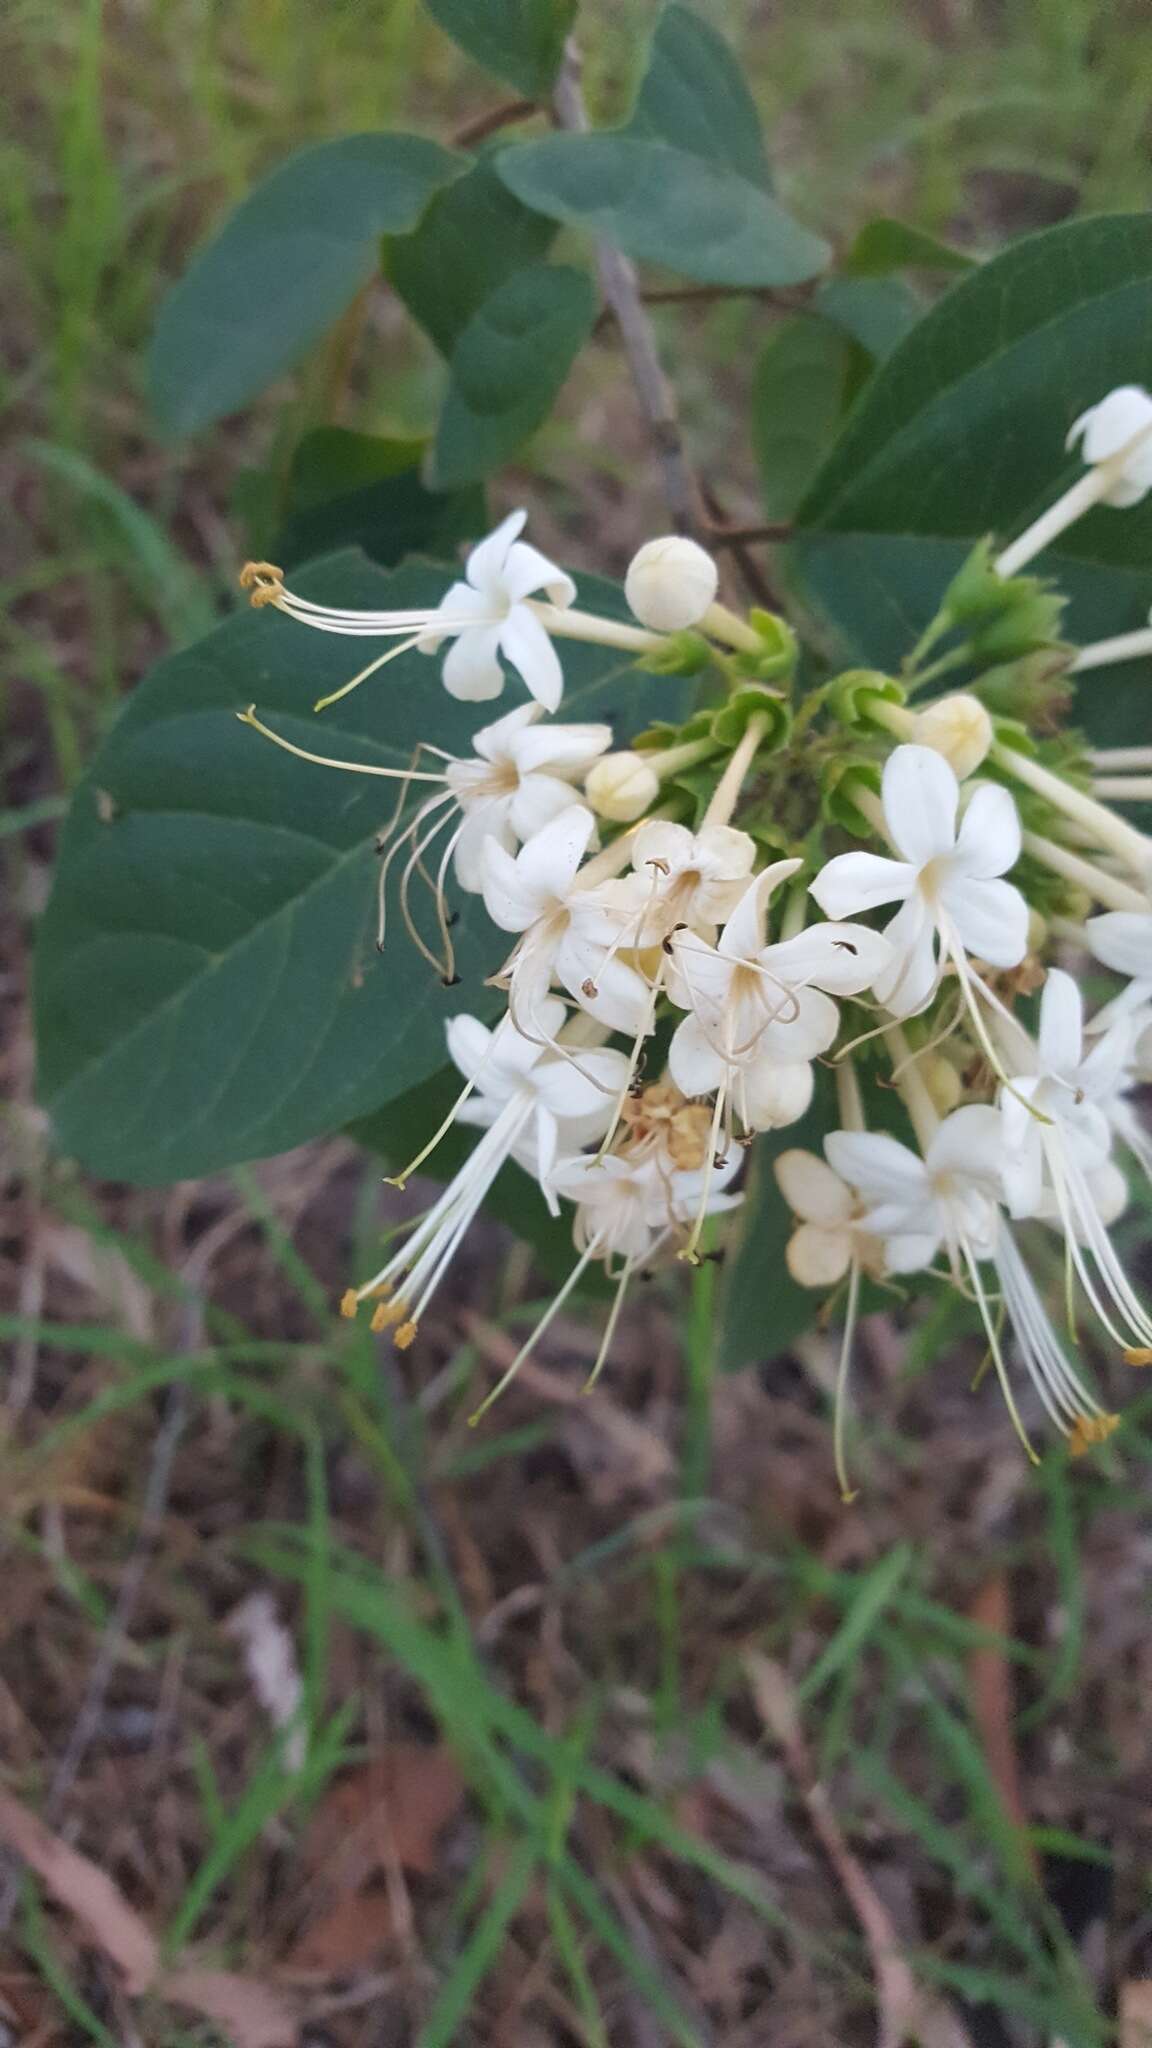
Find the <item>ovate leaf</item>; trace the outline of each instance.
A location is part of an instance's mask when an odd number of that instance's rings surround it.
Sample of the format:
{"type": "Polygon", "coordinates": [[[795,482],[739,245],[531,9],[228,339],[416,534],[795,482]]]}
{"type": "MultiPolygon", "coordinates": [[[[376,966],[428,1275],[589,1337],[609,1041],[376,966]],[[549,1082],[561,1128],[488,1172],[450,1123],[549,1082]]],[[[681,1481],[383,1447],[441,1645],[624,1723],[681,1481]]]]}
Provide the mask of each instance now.
{"type": "Polygon", "coordinates": [[[902,277],[845,277],[832,278],[820,287],[812,304],[822,317],[857,342],[872,363],[885,359],[914,327],[924,311],[923,300],[902,277]]]}
{"type": "MultiPolygon", "coordinates": [[[[395,784],[304,764],[242,727],[232,714],[251,701],[283,736],[322,753],[405,767],[419,739],[465,753],[472,731],[503,708],[459,705],[442,690],[438,661],[410,652],[319,718],[312,702],[347,679],[376,644],[311,631],[272,611],[243,610],[195,646],[161,663],[134,694],[79,787],[36,955],[41,1095],[62,1145],[98,1174],[146,1183],[201,1174],[295,1145],[376,1108],[443,1066],[445,1015],[463,1008],[490,1015],[501,999],[483,984],[508,947],[475,898],[459,896],[458,986],[446,991],[407,940],[394,912],[386,957],[375,953],[375,832],[392,811],[395,784]]],[[[687,711],[688,685],[636,672],[611,650],[565,644],[565,714],[575,719],[617,716],[622,734],[687,711]]],[[[409,607],[438,600],[449,573],[410,568],[389,576],[351,553],[294,574],[293,584],[314,601],[356,607],[409,607]]],[[[621,594],[591,578],[581,578],[581,601],[624,616],[621,594]]]]}
{"type": "Polygon", "coordinates": [[[781,1152],[795,1147],[822,1155],[822,1138],[835,1124],[835,1096],[826,1076],[820,1074],[812,1107],[801,1120],[784,1130],[758,1136],[751,1149],[744,1185],[744,1199],[725,1255],[715,1330],[716,1363],[721,1370],[734,1371],[776,1357],[814,1322],[825,1301],[824,1293],[799,1287],[788,1272],[784,1251],[796,1224],[777,1186],[772,1164],[781,1152]]]}
{"type": "Polygon", "coordinates": [[[861,228],[843,261],[844,273],[861,277],[886,275],[898,270],[909,269],[962,273],[975,267],[977,259],[967,252],[945,242],[917,227],[890,217],[878,217],[861,228]]]}
{"type": "Polygon", "coordinates": [[[554,81],[563,52],[564,42],[575,18],[576,0],[428,0],[429,11],[448,35],[475,61],[531,99],[546,96],[554,81]]]}
{"type": "Polygon", "coordinates": [[[388,245],[385,264],[391,281],[409,311],[446,357],[450,354],[469,318],[497,286],[518,269],[543,260],[557,234],[555,223],[521,205],[498,176],[492,155],[479,160],[466,175],[436,194],[415,232],[388,245]]]}
{"type": "Polygon", "coordinates": [[[462,332],[452,355],[450,381],[436,437],[432,470],[443,490],[480,479],[505,462],[546,418],[596,317],[596,297],[589,278],[568,266],[538,265],[515,272],[481,305],[462,332]]]}
{"type": "Polygon", "coordinates": [[[756,111],[733,54],[699,14],[675,3],[661,13],[633,116],[623,129],[605,133],[560,135],[504,149],[496,163],[500,177],[525,204],[560,221],[578,224],[614,242],[629,255],[710,283],[760,286],[792,284],[818,274],[830,257],[826,243],[795,221],[773,198],[756,111]]]}
{"type": "Polygon", "coordinates": [[[348,305],[374,268],[380,235],[412,230],[434,193],[465,170],[469,159],[420,136],[401,134],[364,134],[310,147],[289,158],[251,193],[197,257],[163,304],[151,350],[150,377],[153,405],[163,427],[172,434],[195,431],[240,407],[300,359],[348,305]]]}
{"type": "Polygon", "coordinates": [[[320,428],[304,437],[293,458],[284,520],[269,552],[285,569],[341,547],[358,545],[374,561],[389,568],[411,553],[445,556],[462,539],[483,529],[485,521],[483,493],[474,487],[445,492],[430,488],[423,479],[427,443],[364,435],[339,428],[320,428]]]}
{"type": "Polygon", "coordinates": [[[812,314],[799,314],[780,323],[770,335],[757,364],[752,400],[751,423],[753,443],[760,468],[764,506],[770,519],[791,516],[833,440],[843,417],[854,344],[831,324],[812,314]]]}
{"type": "MultiPolygon", "coordinates": [[[[1080,470],[1064,439],[1077,415],[1119,383],[1152,383],[1152,219],[1137,215],[1079,220],[1022,240],[964,278],[927,314],[878,371],[799,510],[793,559],[811,600],[836,632],[848,661],[884,669],[899,665],[978,537],[990,531],[1006,539],[1029,523],[1080,470]]],[[[1152,604],[1152,502],[1130,509],[1099,508],[1067,530],[1037,564],[1069,594],[1068,631],[1081,642],[1142,626],[1152,604]]],[[[1078,716],[1098,743],[1130,743],[1147,728],[1147,671],[1139,663],[1091,673],[1079,691],[1078,716]]]]}

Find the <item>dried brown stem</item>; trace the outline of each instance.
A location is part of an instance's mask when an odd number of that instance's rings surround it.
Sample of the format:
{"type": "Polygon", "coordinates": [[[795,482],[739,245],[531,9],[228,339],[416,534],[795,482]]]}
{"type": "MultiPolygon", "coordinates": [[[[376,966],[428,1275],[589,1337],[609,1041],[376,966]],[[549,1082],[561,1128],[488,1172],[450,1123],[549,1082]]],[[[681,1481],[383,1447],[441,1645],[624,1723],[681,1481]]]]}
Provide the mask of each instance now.
{"type": "Polygon", "coordinates": [[[507,101],[471,119],[455,131],[451,139],[453,146],[461,148],[474,147],[504,127],[526,120],[538,111],[537,101],[529,98],[518,98],[507,101]]]}

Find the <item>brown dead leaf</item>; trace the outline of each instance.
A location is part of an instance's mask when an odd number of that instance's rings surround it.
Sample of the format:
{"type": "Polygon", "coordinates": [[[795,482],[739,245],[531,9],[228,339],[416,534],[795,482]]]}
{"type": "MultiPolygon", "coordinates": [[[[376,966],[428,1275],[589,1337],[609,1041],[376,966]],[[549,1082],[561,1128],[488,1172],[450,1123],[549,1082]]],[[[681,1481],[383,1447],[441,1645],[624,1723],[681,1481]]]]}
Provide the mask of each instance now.
{"type": "Polygon", "coordinates": [[[168,1973],[157,1987],[160,1996],[217,2024],[238,2048],[294,2048],[298,2033],[297,2019],[288,2001],[269,1986],[257,1980],[230,1973],[189,1967],[168,1973]]]}
{"type": "Polygon", "coordinates": [[[113,1882],[95,1863],[50,1832],[28,1808],[0,1787],[0,1836],[39,1877],[55,1899],[75,1916],[94,1943],[117,1968],[127,1991],[138,1996],[154,1983],[159,1963],[159,1947],[150,1929],[113,1882]]]}
{"type": "Polygon", "coordinates": [[[337,1902],[314,1920],[294,1946],[288,1960],[290,1970],[338,1975],[364,1968],[392,1939],[395,1932],[395,1915],[387,1890],[377,1888],[342,1894],[337,1902]]]}
{"type": "MultiPolygon", "coordinates": [[[[990,1771],[1007,1818],[1020,1830],[1019,1848],[1036,1876],[1039,1865],[1027,1833],[1027,1813],[1021,1788],[1019,1764],[1014,1734],[1015,1703],[1012,1676],[1006,1657],[995,1642],[972,1649],[968,1661],[974,1718],[990,1771]]],[[[984,1582],[968,1609],[968,1618],[982,1629],[1006,1638],[1013,1632],[1009,1586],[1003,1574],[997,1573],[984,1582]]]]}
{"type": "Polygon", "coordinates": [[[386,1747],[366,1765],[335,1780],[314,1816],[302,1846],[303,1861],[316,1873],[337,1859],[359,1864],[362,1875],[374,1874],[393,1860],[410,1873],[429,1874],[437,1868],[439,1833],[460,1808],[464,1795],[464,1779],[448,1748],[399,1741],[386,1747]]]}
{"type": "Polygon", "coordinates": [[[1119,2021],[1118,2040],[1119,2048],[1152,2048],[1152,1980],[1132,1980],[1121,1987],[1119,2001],[1119,2021]]]}

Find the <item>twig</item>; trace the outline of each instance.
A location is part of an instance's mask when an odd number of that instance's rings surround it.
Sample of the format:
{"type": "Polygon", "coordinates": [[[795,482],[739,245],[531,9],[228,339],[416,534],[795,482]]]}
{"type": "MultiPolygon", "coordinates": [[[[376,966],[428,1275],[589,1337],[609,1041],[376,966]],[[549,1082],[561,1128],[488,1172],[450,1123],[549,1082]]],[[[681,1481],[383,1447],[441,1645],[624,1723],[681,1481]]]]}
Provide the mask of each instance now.
{"type": "Polygon", "coordinates": [[[738,528],[730,528],[724,519],[721,505],[713,488],[706,484],[704,491],[704,501],[708,519],[706,537],[709,547],[729,546],[745,585],[755,602],[770,610],[779,609],[779,602],[761,564],[749,552],[749,543],[738,528]]]}
{"type": "MultiPolygon", "coordinates": [[[[703,524],[698,491],[685,453],[674,394],[660,362],[650,321],[645,312],[636,271],[630,260],[608,242],[599,242],[596,251],[596,266],[603,296],[614,315],[627,358],[631,377],[662,471],[664,496],[676,531],[696,534],[703,524]]],[[[587,132],[589,124],[580,85],[580,56],[575,42],[569,39],[553,96],[556,125],[575,134],[587,132]]]]}
{"type": "Polygon", "coordinates": [[[756,544],[787,541],[795,530],[791,521],[781,521],[744,525],[727,525],[711,520],[706,530],[707,542],[712,549],[732,548],[739,549],[756,544]]]}
{"type": "Polygon", "coordinates": [[[528,119],[538,111],[538,102],[528,98],[517,98],[503,103],[471,119],[455,131],[451,138],[452,144],[460,148],[473,147],[504,127],[528,119]]]}

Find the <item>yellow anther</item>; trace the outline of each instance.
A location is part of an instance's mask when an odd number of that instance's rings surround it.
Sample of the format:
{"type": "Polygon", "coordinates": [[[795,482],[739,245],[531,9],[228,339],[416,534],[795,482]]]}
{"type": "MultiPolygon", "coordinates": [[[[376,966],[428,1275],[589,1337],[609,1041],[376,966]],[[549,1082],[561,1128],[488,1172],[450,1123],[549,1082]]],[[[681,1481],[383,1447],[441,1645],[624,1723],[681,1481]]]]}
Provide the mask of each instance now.
{"type": "Polygon", "coordinates": [[[340,1315],[346,1319],[355,1319],[358,1311],[359,1298],[355,1289],[350,1287],[344,1291],[340,1301],[339,1308],[340,1315]]]}
{"type": "Polygon", "coordinates": [[[1137,1368],[1152,1366],[1152,1347],[1131,1347],[1125,1349],[1123,1353],[1124,1363],[1137,1368]]]}
{"type": "Polygon", "coordinates": [[[401,1320],[405,1312],[404,1303],[380,1301],[372,1313],[370,1327],[375,1334],[401,1320]]]}
{"type": "Polygon", "coordinates": [[[417,1334],[417,1323],[410,1320],[400,1324],[394,1333],[393,1341],[397,1349],[405,1350],[411,1346],[417,1334]]]}
{"type": "Polygon", "coordinates": [[[250,602],[256,609],[276,602],[283,588],[283,570],[276,565],[266,562],[248,562],[243,567],[238,578],[241,589],[250,592],[250,602]]]}
{"type": "Polygon", "coordinates": [[[1080,1457],[1091,1447],[1107,1440],[1118,1427],[1120,1418],[1113,1413],[1098,1416],[1078,1418],[1069,1433],[1069,1447],[1071,1456],[1080,1457]]]}

